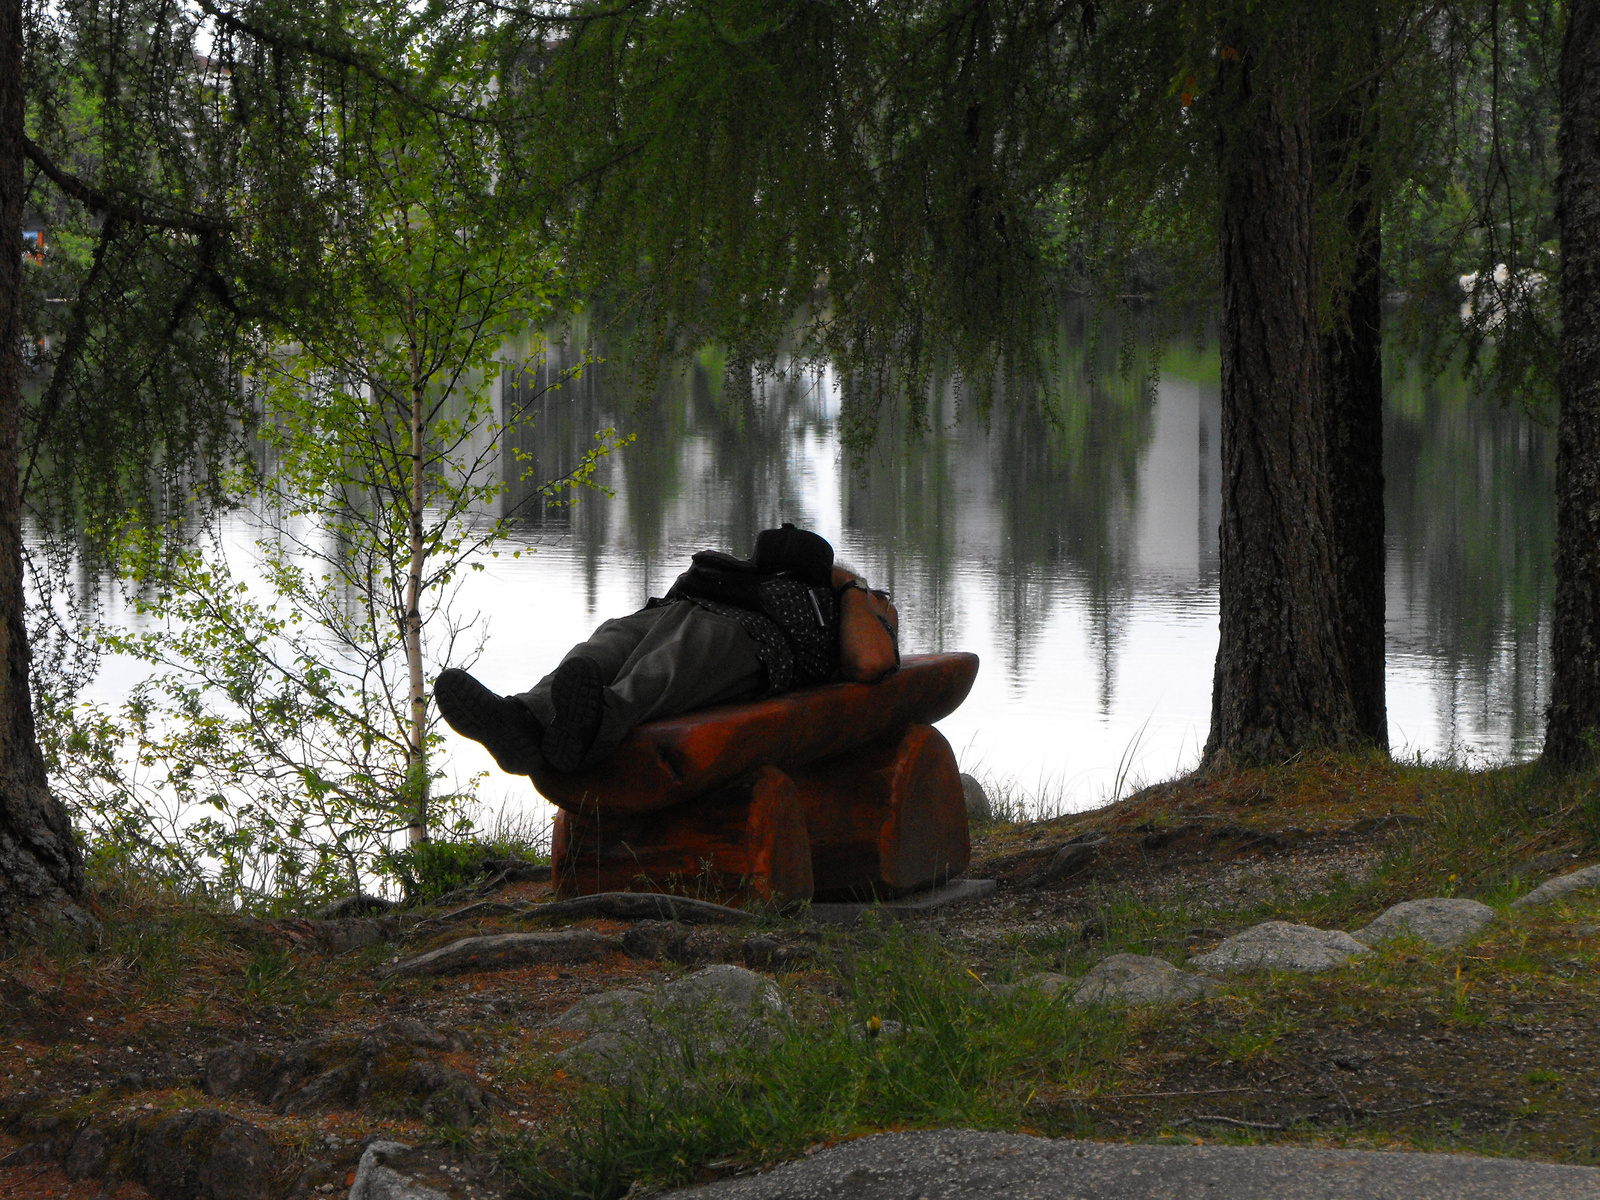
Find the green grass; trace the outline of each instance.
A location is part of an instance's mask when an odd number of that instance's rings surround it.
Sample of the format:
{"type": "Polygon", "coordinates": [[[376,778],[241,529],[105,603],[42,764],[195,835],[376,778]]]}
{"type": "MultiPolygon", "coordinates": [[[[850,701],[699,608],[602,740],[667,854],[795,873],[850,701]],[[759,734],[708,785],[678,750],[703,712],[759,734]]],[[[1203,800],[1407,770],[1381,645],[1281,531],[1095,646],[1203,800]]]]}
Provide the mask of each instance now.
{"type": "Polygon", "coordinates": [[[1254,1064],[1269,1059],[1280,1041],[1294,1032],[1298,1024],[1291,1018],[1277,1014],[1267,1014],[1260,1022],[1233,1029],[1220,1028],[1215,1032],[1205,1036],[1204,1040],[1224,1061],[1243,1064],[1254,1064]]]}
{"type": "Polygon", "coordinates": [[[1527,888],[1504,876],[1505,869],[1547,851],[1574,846],[1600,847],[1600,781],[1594,774],[1558,775],[1535,763],[1480,771],[1430,768],[1443,785],[1428,809],[1429,825],[1420,856],[1429,859],[1440,871],[1458,875],[1461,885],[1503,893],[1507,900],[1527,888]]]}
{"type": "Polygon", "coordinates": [[[692,1182],[707,1163],[721,1169],[770,1163],[816,1143],[866,1130],[910,1126],[1018,1127],[1037,1088],[1091,1077],[1122,1048],[1126,1031],[1122,1015],[1104,1010],[1067,1009],[1033,993],[995,999],[957,962],[926,937],[893,929],[875,953],[839,959],[833,966],[845,985],[841,996],[792,989],[796,1023],[790,1035],[769,1049],[705,1054],[689,1036],[641,1059],[639,1071],[627,1085],[578,1087],[558,1131],[542,1140],[513,1141],[502,1148],[502,1161],[534,1196],[612,1199],[636,1187],[670,1187],[692,1182]],[[864,1031],[873,1017],[902,1025],[897,1035],[871,1037],[864,1031]]]}
{"type": "Polygon", "coordinates": [[[407,904],[424,905],[482,880],[485,861],[493,859],[513,859],[541,863],[549,862],[548,836],[541,837],[502,823],[484,835],[455,840],[438,838],[383,854],[383,868],[400,884],[407,904]]]}
{"type": "Polygon", "coordinates": [[[295,994],[299,991],[295,960],[285,948],[274,946],[258,949],[244,965],[241,993],[252,1001],[274,1000],[285,994],[295,994]]]}
{"type": "MultiPolygon", "coordinates": [[[[1591,1033],[1600,958],[1600,901],[1582,894],[1541,910],[1510,911],[1509,901],[1596,847],[1597,778],[1553,778],[1527,766],[1476,772],[1347,756],[1204,782],[1103,815],[1108,829],[1177,826],[1194,815],[1345,838],[1368,857],[1346,875],[1297,874],[1289,856],[1248,865],[1249,890],[1221,889],[1209,874],[1114,872],[1045,919],[1025,892],[980,935],[920,928],[825,933],[820,961],[781,981],[796,1018],[792,1034],[775,1047],[706,1054],[687,1028],[627,1086],[610,1087],[557,1077],[556,1042],[510,1018],[472,1026],[483,1061],[533,1128],[506,1119],[437,1134],[469,1153],[493,1152],[532,1196],[604,1199],[688,1183],[789,1158],[809,1146],[890,1128],[960,1126],[1075,1136],[1442,1148],[1596,1162],[1599,1124],[1581,1099],[1599,1089],[1600,1034],[1591,1033]],[[1170,1009],[1082,1010],[1032,991],[999,998],[986,986],[1045,970],[1077,976],[1113,953],[1155,954],[1179,965],[1224,934],[1270,918],[1352,930],[1397,900],[1448,893],[1479,898],[1502,914],[1475,942],[1451,951],[1399,938],[1338,972],[1228,979],[1216,998],[1170,1009]],[[1421,819],[1361,840],[1355,825],[1394,813],[1421,819]],[[1201,1124],[1205,1113],[1286,1125],[1286,1132],[1201,1124]],[[864,1037],[872,1018],[901,1025],[898,1036],[864,1037]],[[1350,1100],[1314,1099],[1332,1077],[1350,1100]]],[[[35,986],[116,1017],[153,1000],[212,1040],[236,1013],[266,1009],[285,1039],[322,1029],[323,1008],[344,1002],[365,1021],[393,1012],[473,1013],[472,992],[375,976],[392,944],[329,960],[246,921],[234,910],[133,875],[95,874],[105,916],[97,948],[61,934],[39,955],[35,986]]],[[[479,881],[482,858],[543,855],[541,830],[507,823],[437,844],[433,892],[479,881]]],[[[1053,830],[1007,823],[1060,806],[1059,788],[1039,797],[1001,790],[1001,820],[981,832],[994,856],[1077,831],[1070,818],[1053,830]]],[[[768,912],[762,926],[786,927],[788,917],[768,912]]]]}
{"type": "MultiPolygon", "coordinates": [[[[1570,1082],[1564,1063],[1514,1065],[1531,1044],[1525,1030],[1580,1008],[1595,953],[1564,942],[1564,907],[1517,915],[1506,906],[1561,861],[1595,846],[1595,779],[1555,778],[1529,766],[1472,772],[1446,767],[1377,766],[1364,762],[1303,768],[1303,777],[1336,797],[1383,774],[1397,792],[1357,803],[1342,823],[1391,811],[1420,815],[1420,824],[1390,826],[1377,861],[1359,878],[1335,874],[1310,887],[1285,868],[1246,898],[1174,877],[1155,890],[1103,885],[1067,922],[1011,934],[1000,960],[977,965],[927,931],[858,936],[803,985],[789,989],[798,1020],[794,1035],[772,1049],[700,1056],[666,1053],[625,1088],[567,1083],[560,1117],[537,1134],[500,1142],[502,1162],[532,1195],[607,1200],[638,1190],[674,1187],[792,1157],[810,1145],[882,1129],[961,1126],[1101,1137],[1192,1137],[1243,1143],[1312,1137],[1333,1144],[1431,1146],[1591,1160],[1592,1124],[1554,1114],[1556,1102],[1570,1082]],[[1048,969],[1076,976],[1114,952],[1156,954],[1178,963],[1222,934],[1269,918],[1354,929],[1399,899],[1450,894],[1478,897],[1500,909],[1502,919],[1473,944],[1448,952],[1399,938],[1343,970],[1315,977],[1261,976],[1232,980],[1215,1000],[1166,1010],[1081,1010],[1028,991],[997,999],[971,971],[983,964],[992,982],[1048,969]],[[1313,1091],[1328,1068],[1315,1045],[1355,1043],[1375,1066],[1340,1075],[1356,1109],[1286,1117],[1270,1079],[1295,1078],[1286,1088],[1313,1091]],[[1172,1123],[1196,1113],[1221,1111],[1268,1122],[1290,1120],[1292,1133],[1172,1123]],[[861,1032],[873,1017],[904,1026],[898,1037],[867,1038],[861,1032]],[[1186,1101],[1184,1089],[1213,1087],[1221,1078],[1226,1097],[1186,1101]],[[1512,869],[1542,854],[1555,865],[1520,874],[1512,869]],[[1396,1039],[1413,1037],[1405,1054],[1386,1058],[1396,1039]],[[1481,1114],[1486,1105],[1503,1113],[1496,1126],[1481,1114]],[[1473,1079],[1464,1080],[1459,1055],[1469,1055],[1473,1079]],[[1181,1099],[1140,1099],[1170,1091],[1181,1099]]],[[[997,787],[998,827],[1050,806],[997,787]]],[[[1309,824],[1319,801],[1311,795],[1279,821],[1309,824]]],[[[522,1065],[531,1078],[549,1077],[555,1065],[536,1054],[522,1065]]],[[[1263,790],[1287,796],[1298,778],[1287,768],[1263,790]]]]}

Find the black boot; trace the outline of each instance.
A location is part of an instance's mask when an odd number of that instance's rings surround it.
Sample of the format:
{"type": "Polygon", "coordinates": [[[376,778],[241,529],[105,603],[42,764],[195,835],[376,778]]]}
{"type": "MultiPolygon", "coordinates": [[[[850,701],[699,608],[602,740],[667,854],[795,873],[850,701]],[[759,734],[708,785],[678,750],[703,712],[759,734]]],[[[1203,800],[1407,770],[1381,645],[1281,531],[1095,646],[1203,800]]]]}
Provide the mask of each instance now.
{"type": "Polygon", "coordinates": [[[564,772],[576,770],[583,762],[598,735],[603,712],[604,690],[600,669],[592,659],[580,655],[563,660],[551,679],[551,700],[556,712],[543,737],[542,750],[545,761],[553,770],[564,772]]]}
{"type": "Polygon", "coordinates": [[[441,714],[454,732],[485,745],[503,772],[514,774],[528,774],[539,765],[544,730],[527,708],[517,700],[494,693],[465,671],[452,668],[442,671],[435,683],[434,695],[441,714]]]}

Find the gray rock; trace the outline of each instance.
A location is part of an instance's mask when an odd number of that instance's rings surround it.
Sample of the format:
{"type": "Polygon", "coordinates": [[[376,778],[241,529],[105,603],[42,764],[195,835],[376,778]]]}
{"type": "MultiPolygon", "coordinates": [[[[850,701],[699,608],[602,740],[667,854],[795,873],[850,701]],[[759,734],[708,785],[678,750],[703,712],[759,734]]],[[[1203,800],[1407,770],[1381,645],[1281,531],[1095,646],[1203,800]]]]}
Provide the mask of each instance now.
{"type": "Polygon", "coordinates": [[[421,1097],[420,1110],[423,1116],[448,1126],[465,1127],[488,1115],[493,1107],[504,1107],[503,1100],[483,1087],[472,1074],[428,1059],[419,1059],[408,1066],[398,1082],[413,1098],[421,1097]]]}
{"type": "Polygon", "coordinates": [[[1534,907],[1549,903],[1574,891],[1586,889],[1600,889],[1600,864],[1595,864],[1552,879],[1512,903],[1511,907],[1515,909],[1534,907]]]}
{"type": "Polygon", "coordinates": [[[184,1110],[140,1126],[134,1131],[131,1158],[136,1178],[151,1194],[164,1200],[268,1200],[278,1165],[278,1155],[265,1133],[257,1127],[215,1110],[184,1110]]]}
{"type": "Polygon", "coordinates": [[[331,902],[320,909],[313,915],[324,920],[333,920],[382,915],[387,913],[395,907],[394,903],[381,897],[360,894],[346,897],[331,902]]]}
{"type": "Polygon", "coordinates": [[[585,997],[545,1025],[557,1031],[589,1033],[588,1039],[555,1056],[580,1076],[618,1082],[650,1060],[676,1060],[690,1045],[698,1052],[719,1052],[740,1044],[763,1045],[782,1037],[793,1017],[777,988],[763,976],[734,965],[722,964],[706,968],[650,992],[622,989],[585,997]]]}
{"type": "Polygon", "coordinates": [[[704,965],[708,963],[725,962],[743,957],[742,944],[735,934],[720,926],[696,926],[674,921],[640,921],[631,926],[622,936],[622,948],[632,957],[649,960],[666,960],[685,965],[704,965]]]}
{"type": "Polygon", "coordinates": [[[1182,971],[1164,960],[1150,956],[1116,954],[1102,961],[1088,972],[1072,994],[1074,1004],[1114,1004],[1137,1005],[1179,1003],[1214,994],[1218,989],[1218,983],[1203,976],[1182,971]]]}
{"type": "Polygon", "coordinates": [[[615,989],[610,991],[584,996],[564,1011],[545,1022],[545,1028],[560,1032],[577,1033],[592,1033],[606,1029],[640,1022],[639,1010],[651,993],[634,989],[615,989]]]}
{"type": "Polygon", "coordinates": [[[398,939],[402,931],[398,917],[372,918],[330,919],[316,922],[314,935],[320,951],[337,956],[356,950],[398,939]]]}
{"type": "Polygon", "coordinates": [[[419,1182],[414,1173],[405,1172],[413,1148],[407,1144],[381,1140],[368,1143],[359,1161],[354,1182],[349,1193],[349,1200],[451,1200],[447,1194],[419,1182]]]}
{"type": "Polygon", "coordinates": [[[425,1051],[458,1051],[470,1048],[471,1040],[461,1033],[446,1034],[414,1019],[401,1019],[378,1027],[357,1039],[345,1034],[295,1044],[280,1057],[257,1090],[264,1101],[289,1114],[317,1112],[336,1108],[361,1109],[381,1100],[383,1107],[404,1106],[451,1125],[465,1125],[487,1112],[493,1099],[470,1074],[433,1060],[425,1051]]]}
{"type": "Polygon", "coordinates": [[[1022,887],[1034,887],[1071,878],[1081,873],[1094,863],[1101,848],[1107,840],[1105,835],[1097,833],[1087,833],[1074,838],[1060,848],[1046,867],[1023,882],[1022,887]]]}
{"type": "Polygon", "coordinates": [[[558,963],[565,964],[594,961],[621,947],[620,941],[586,930],[566,930],[554,932],[507,933],[464,938],[394,964],[386,974],[401,977],[427,977],[476,971],[499,970],[534,964],[558,963]]]}
{"type": "Polygon", "coordinates": [[[679,922],[669,921],[644,920],[635,923],[622,934],[622,947],[630,957],[652,961],[657,960],[682,961],[682,952],[691,927],[679,922]]]}
{"type": "Polygon", "coordinates": [[[981,783],[974,776],[962,772],[960,779],[962,785],[967,815],[970,823],[987,824],[993,820],[993,812],[991,803],[981,783]]]}
{"type": "Polygon", "coordinates": [[[1448,948],[1469,940],[1495,919],[1493,908],[1474,900],[1463,898],[1425,898],[1399,903],[1389,908],[1365,927],[1351,932],[1350,936],[1365,945],[1372,946],[1402,935],[1411,935],[1439,948],[1448,948]]]}
{"type": "Polygon", "coordinates": [[[724,964],[708,967],[651,992],[622,989],[586,996],[546,1023],[548,1028],[568,1032],[590,1032],[613,1029],[620,1023],[647,1022],[651,1015],[673,1011],[691,1012],[714,1007],[735,1014],[772,1014],[788,1020],[789,1010],[775,986],[760,974],[735,966],[724,964]]]}
{"type": "Polygon", "coordinates": [[[219,1098],[245,1092],[283,1113],[294,1114],[340,1109],[359,1109],[379,1102],[384,1109],[408,1108],[447,1124],[465,1125],[485,1114],[497,1099],[470,1074],[431,1059],[427,1051],[459,1052],[471,1048],[471,1039],[462,1031],[444,1032],[415,1019],[405,1018],[380,1025],[363,1034],[338,1034],[296,1042],[276,1056],[243,1045],[225,1046],[208,1056],[203,1079],[208,1093],[219,1098]]]}
{"type": "Polygon", "coordinates": [[[746,937],[740,944],[740,954],[745,965],[753,970],[768,971],[780,971],[793,968],[798,964],[816,959],[818,954],[813,947],[801,944],[784,943],[773,937],[758,934],[746,937]]]}
{"type": "Polygon", "coordinates": [[[669,1194],[675,1200],[904,1200],[921,1196],[960,1200],[1306,1200],[1573,1200],[1600,1200],[1600,1169],[1460,1154],[1387,1152],[1277,1146],[1151,1145],[1044,1139],[1016,1134],[953,1130],[880,1134],[829,1147],[768,1172],[669,1194]]]}
{"type": "Polygon", "coordinates": [[[1368,953],[1368,948],[1343,931],[1332,931],[1280,921],[1268,921],[1226,939],[1214,950],[1190,959],[1191,965],[1208,971],[1235,973],[1263,970],[1318,972],[1344,965],[1352,956],[1368,953]]]}
{"type": "Polygon", "coordinates": [[[473,1049],[473,1040],[464,1030],[441,1030],[415,1018],[399,1018],[377,1026],[361,1037],[357,1045],[357,1053],[364,1057],[371,1057],[398,1046],[407,1046],[451,1052],[458,1052],[473,1049]]]}
{"type": "Polygon", "coordinates": [[[28,1143],[0,1158],[0,1168],[7,1168],[38,1165],[43,1166],[52,1165],[60,1159],[59,1150],[53,1141],[47,1139],[28,1143]]]}
{"type": "Polygon", "coordinates": [[[254,1088],[261,1077],[272,1067],[273,1057],[246,1044],[236,1044],[223,1047],[211,1053],[207,1058],[204,1066],[202,1080],[204,1091],[213,1098],[225,1098],[243,1090],[254,1088]]]}
{"type": "Polygon", "coordinates": [[[95,1177],[104,1173],[109,1161],[113,1144],[103,1131],[91,1125],[83,1128],[74,1139],[65,1160],[64,1169],[70,1179],[79,1180],[95,1177]]]}

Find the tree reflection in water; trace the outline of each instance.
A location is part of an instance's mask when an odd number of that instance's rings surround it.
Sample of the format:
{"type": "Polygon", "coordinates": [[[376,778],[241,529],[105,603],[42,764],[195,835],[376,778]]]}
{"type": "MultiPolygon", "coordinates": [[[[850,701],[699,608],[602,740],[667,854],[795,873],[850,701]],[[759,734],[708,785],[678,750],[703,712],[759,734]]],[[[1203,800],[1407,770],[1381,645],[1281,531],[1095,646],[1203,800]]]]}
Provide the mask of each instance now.
{"type": "MultiPolygon", "coordinates": [[[[907,649],[974,648],[986,662],[973,698],[944,727],[968,760],[1025,782],[1051,777],[1082,804],[1101,799],[1124,751],[1138,738],[1145,776],[1163,776],[1194,760],[1207,725],[1215,620],[1218,431],[1215,340],[1176,338],[1160,349],[1160,383],[1120,369],[1116,329],[1094,342],[1082,318],[1070,317],[1063,331],[1062,367],[1043,406],[996,402],[985,415],[959,383],[939,385],[924,431],[887,418],[862,462],[847,461],[838,442],[838,381],[803,373],[733,385],[748,376],[708,352],[662,385],[648,404],[620,403],[617,363],[593,365],[577,380],[540,396],[536,380],[506,394],[508,405],[531,405],[535,420],[518,435],[524,462],[507,461],[508,503],[523,505],[522,541],[542,547],[538,556],[492,569],[482,593],[496,664],[550,665],[544,630],[578,628],[664,590],[694,548],[716,545],[746,551],[758,529],[787,518],[812,525],[898,598],[907,649]],[[544,507],[516,477],[548,478],[570,468],[596,429],[612,425],[639,437],[605,467],[615,499],[588,498],[572,509],[544,507]],[[533,585],[540,622],[508,620],[500,597],[533,585]]],[[[1390,712],[1396,751],[1524,756],[1536,750],[1547,672],[1553,437],[1522,414],[1474,399],[1457,375],[1427,382],[1419,366],[1393,361],[1386,431],[1388,457],[1390,712]]]]}

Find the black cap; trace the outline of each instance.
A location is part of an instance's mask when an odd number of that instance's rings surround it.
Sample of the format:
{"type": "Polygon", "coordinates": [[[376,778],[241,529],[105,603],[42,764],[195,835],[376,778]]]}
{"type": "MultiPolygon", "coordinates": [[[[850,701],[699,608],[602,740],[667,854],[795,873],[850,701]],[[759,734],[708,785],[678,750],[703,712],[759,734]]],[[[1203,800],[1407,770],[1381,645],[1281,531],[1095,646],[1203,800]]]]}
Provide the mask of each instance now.
{"type": "Polygon", "coordinates": [[[765,573],[785,572],[811,586],[825,587],[830,585],[834,554],[832,546],[818,535],[785,522],[780,528],[764,530],[757,535],[752,560],[758,571],[765,573]]]}

